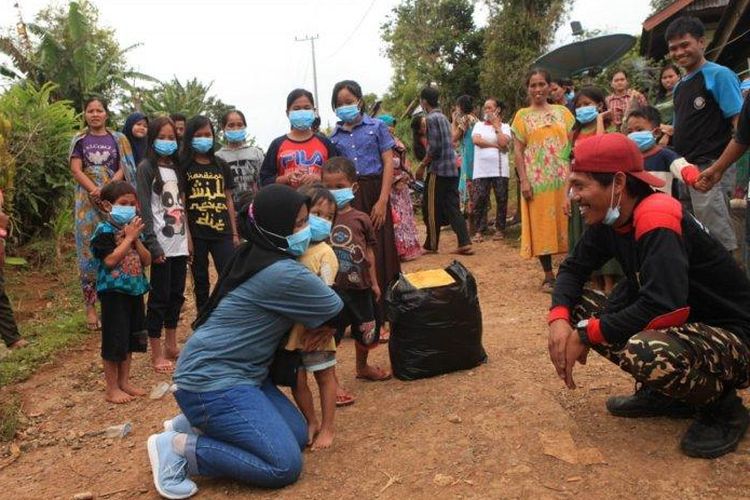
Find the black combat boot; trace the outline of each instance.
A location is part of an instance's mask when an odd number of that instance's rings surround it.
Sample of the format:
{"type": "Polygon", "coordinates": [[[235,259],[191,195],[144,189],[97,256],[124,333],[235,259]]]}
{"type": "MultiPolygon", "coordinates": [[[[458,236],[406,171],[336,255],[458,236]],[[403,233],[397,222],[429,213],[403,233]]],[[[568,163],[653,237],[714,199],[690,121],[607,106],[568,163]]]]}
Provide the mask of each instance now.
{"type": "Polygon", "coordinates": [[[636,383],[636,389],[634,394],[630,396],[618,396],[610,397],[606,403],[607,410],[614,416],[634,418],[643,417],[657,417],[662,416],[676,418],[692,418],[695,414],[696,408],[683,402],[664,395],[640,383],[636,383]]]}
{"type": "Polygon", "coordinates": [[[681,442],[681,448],[686,455],[699,458],[715,458],[735,450],[747,430],[750,419],[747,409],[737,395],[735,390],[731,390],[713,403],[698,408],[698,413],[695,422],[688,428],[681,442]]]}

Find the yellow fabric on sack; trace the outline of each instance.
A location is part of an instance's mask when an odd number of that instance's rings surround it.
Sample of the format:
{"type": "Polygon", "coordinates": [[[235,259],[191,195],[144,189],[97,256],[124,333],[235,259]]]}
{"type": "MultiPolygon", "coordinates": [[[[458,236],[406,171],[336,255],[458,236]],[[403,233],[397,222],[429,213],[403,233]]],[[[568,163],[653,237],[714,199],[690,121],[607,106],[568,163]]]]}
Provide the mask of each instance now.
{"type": "Polygon", "coordinates": [[[453,277],[443,269],[435,269],[433,270],[429,270],[410,273],[404,275],[404,278],[417,289],[433,288],[437,287],[450,285],[456,283],[453,277]]]}

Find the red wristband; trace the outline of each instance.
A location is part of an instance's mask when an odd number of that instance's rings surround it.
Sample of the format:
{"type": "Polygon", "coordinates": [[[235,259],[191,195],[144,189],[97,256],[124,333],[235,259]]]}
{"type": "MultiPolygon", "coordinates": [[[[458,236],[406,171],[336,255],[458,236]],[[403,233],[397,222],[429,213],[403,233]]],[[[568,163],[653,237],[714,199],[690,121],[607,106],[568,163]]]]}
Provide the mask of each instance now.
{"type": "Polygon", "coordinates": [[[570,322],[570,313],[567,307],[560,305],[561,306],[556,306],[551,309],[548,314],[548,325],[557,320],[563,319],[570,322]]]}
{"type": "Polygon", "coordinates": [[[591,318],[588,323],[586,331],[590,344],[601,344],[605,343],[600,324],[600,319],[596,318],[591,318]]]}
{"type": "Polygon", "coordinates": [[[688,165],[681,170],[681,175],[683,180],[687,185],[692,186],[694,185],[698,178],[700,173],[699,169],[693,165],[688,165]]]}

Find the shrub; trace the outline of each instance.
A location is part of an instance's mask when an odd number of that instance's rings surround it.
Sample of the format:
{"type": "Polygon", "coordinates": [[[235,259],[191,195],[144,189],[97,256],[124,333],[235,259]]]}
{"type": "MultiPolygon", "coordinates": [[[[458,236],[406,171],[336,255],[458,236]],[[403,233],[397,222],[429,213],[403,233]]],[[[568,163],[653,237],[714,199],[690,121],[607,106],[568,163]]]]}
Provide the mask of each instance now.
{"type": "Polygon", "coordinates": [[[10,212],[14,225],[14,235],[18,243],[24,243],[34,236],[50,232],[49,222],[55,220],[59,209],[70,210],[67,203],[61,205],[63,199],[71,194],[74,181],[68,167],[68,151],[71,139],[80,126],[76,113],[68,101],[51,102],[51,94],[56,87],[51,82],[39,87],[29,82],[23,82],[13,86],[0,97],[0,115],[4,115],[10,122],[11,126],[6,146],[16,164],[12,184],[4,183],[6,176],[0,176],[0,188],[11,187],[6,196],[12,208],[10,212]]]}

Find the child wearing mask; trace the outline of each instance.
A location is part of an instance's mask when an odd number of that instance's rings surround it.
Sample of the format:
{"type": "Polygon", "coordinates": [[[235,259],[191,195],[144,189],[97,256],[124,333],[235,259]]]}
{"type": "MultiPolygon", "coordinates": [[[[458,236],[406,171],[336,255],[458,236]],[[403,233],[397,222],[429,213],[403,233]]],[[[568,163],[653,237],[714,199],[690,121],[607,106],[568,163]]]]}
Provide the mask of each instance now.
{"type": "Polygon", "coordinates": [[[186,182],[186,208],[193,251],[192,273],[197,312],[208,302],[210,287],[208,261],[209,253],[212,258],[218,274],[221,275],[234,250],[240,241],[237,229],[235,211],[232,193],[235,187],[233,175],[226,163],[215,156],[215,137],[213,124],[206,116],[197,116],[190,119],[187,124],[180,153],[180,167],[186,182]]]}
{"type": "Polygon", "coordinates": [[[136,216],[136,192],[132,185],[124,181],[113,181],[101,189],[102,206],[109,214],[97,225],[91,240],[92,253],[97,262],[97,293],[101,304],[102,342],[101,352],[106,385],[105,400],[118,404],[129,402],[135,397],[145,394],[143,390],[132,385],[129,380],[132,352],[146,352],[145,314],[142,296],[148,292],[149,286],[143,270],[151,264],[151,255],[140,239],[144,226],[141,218],[136,216]]]}
{"type": "Polygon", "coordinates": [[[357,184],[357,175],[353,161],[343,157],[334,157],[324,164],[322,177],[323,183],[331,192],[336,201],[338,211],[331,234],[331,244],[338,260],[339,268],[336,278],[334,288],[344,303],[344,309],[340,315],[336,336],[338,343],[342,339],[346,328],[351,326],[351,334],[356,342],[356,378],[372,381],[381,381],[391,379],[391,374],[379,367],[368,364],[369,351],[378,345],[381,327],[376,314],[376,304],[382,293],[378,285],[374,256],[375,235],[370,216],[352,207],[357,184]]]}
{"type": "Polygon", "coordinates": [[[148,298],[146,318],[153,369],[158,373],[168,373],[174,369],[173,362],[180,354],[177,345],[176,330],[184,300],[184,292],[189,254],[189,237],[185,215],[185,203],[184,186],[180,179],[176,128],[173,121],[167,117],[159,117],[152,122],[149,132],[145,159],[139,164],[136,177],[139,202],[144,228],[145,245],[151,253],[152,261],[150,278],[151,290],[148,298]],[[164,347],[161,340],[162,328],[165,334],[164,347]]]}
{"type": "Polygon", "coordinates": [[[238,206],[238,201],[243,193],[256,194],[260,187],[260,171],[264,158],[264,154],[259,148],[248,143],[247,138],[247,124],[244,114],[238,110],[230,110],[223,115],[221,119],[222,131],[227,144],[216,152],[216,156],[226,162],[232,173],[235,186],[233,193],[235,206],[238,206]]]}
{"type": "MultiPolygon", "coordinates": [[[[286,345],[286,350],[302,350],[302,369],[298,370],[297,384],[292,390],[295,401],[308,423],[308,444],[315,450],[328,448],[333,443],[337,385],[335,376],[336,346],[334,339],[316,351],[304,351],[304,325],[298,324],[291,331],[289,340],[286,345]],[[316,417],[312,394],[307,382],[307,372],[314,374],[319,390],[322,417],[320,421],[316,417]]],[[[319,184],[302,186],[298,191],[311,199],[309,222],[311,233],[311,245],[297,260],[322,279],[329,287],[334,285],[339,266],[335,253],[326,242],[330,237],[332,224],[336,217],[336,203],[329,191],[319,184]]]]}
{"type": "Polygon", "coordinates": [[[648,106],[641,108],[635,109],[630,112],[626,121],[626,130],[628,137],[636,143],[644,158],[644,169],[656,176],[666,181],[664,187],[658,189],[679,199],[676,181],[679,180],[692,187],[697,180],[700,172],[696,166],[690,164],[682,157],[670,148],[657,143],[660,132],[661,117],[659,112],[655,107],[648,106]]]}

